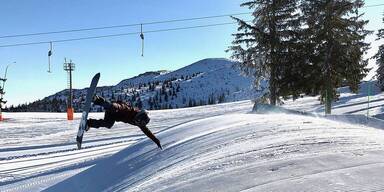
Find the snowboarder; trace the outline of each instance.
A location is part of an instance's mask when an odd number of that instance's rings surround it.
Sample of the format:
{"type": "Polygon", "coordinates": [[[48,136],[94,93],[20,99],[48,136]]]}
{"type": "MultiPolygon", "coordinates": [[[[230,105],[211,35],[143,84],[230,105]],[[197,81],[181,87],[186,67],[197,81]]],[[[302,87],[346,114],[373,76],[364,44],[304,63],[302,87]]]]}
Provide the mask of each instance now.
{"type": "Polygon", "coordinates": [[[162,149],[159,139],[157,139],[153,133],[145,126],[149,123],[150,119],[147,114],[146,110],[142,110],[133,107],[128,103],[120,101],[116,102],[108,102],[102,97],[95,95],[92,102],[96,105],[102,106],[105,110],[104,119],[98,119],[100,120],[92,119],[88,119],[87,122],[86,132],[92,127],[94,128],[105,127],[109,129],[113,126],[116,121],[120,121],[126,123],[139,127],[144,134],[148,137],[154,142],[155,142],[160,149],[162,149]]]}

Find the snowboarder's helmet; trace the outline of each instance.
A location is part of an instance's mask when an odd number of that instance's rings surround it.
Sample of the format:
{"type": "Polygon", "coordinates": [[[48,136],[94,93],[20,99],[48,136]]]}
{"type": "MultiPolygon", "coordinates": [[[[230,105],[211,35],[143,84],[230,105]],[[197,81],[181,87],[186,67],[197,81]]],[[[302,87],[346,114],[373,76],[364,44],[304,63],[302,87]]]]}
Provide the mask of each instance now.
{"type": "Polygon", "coordinates": [[[135,124],[136,125],[140,127],[141,126],[145,126],[149,123],[150,119],[148,116],[147,112],[144,110],[140,110],[142,111],[138,112],[134,118],[134,122],[135,124]]]}

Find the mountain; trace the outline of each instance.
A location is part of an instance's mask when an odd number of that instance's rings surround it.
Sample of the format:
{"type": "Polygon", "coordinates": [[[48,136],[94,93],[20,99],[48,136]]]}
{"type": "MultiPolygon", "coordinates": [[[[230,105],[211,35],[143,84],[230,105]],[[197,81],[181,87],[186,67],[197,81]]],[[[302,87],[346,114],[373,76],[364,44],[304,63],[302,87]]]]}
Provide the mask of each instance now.
{"type": "MultiPolygon", "coordinates": [[[[227,59],[215,58],[201,60],[175,71],[164,71],[166,70],[147,72],[139,75],[122,81],[116,85],[112,86],[97,87],[96,94],[100,95],[111,101],[128,101],[137,106],[149,109],[165,109],[180,108],[236,101],[250,99],[254,98],[258,92],[252,88],[253,78],[243,76],[237,67],[237,63],[227,59]]],[[[32,112],[41,111],[49,112],[53,111],[58,112],[62,112],[66,111],[66,107],[68,90],[64,90],[55,94],[29,104],[7,109],[9,111],[28,111],[32,112]]],[[[74,99],[73,104],[75,111],[80,111],[85,97],[87,88],[83,89],[75,89],[73,96],[74,99]]],[[[102,111],[102,107],[94,106],[91,111],[102,111]]]]}

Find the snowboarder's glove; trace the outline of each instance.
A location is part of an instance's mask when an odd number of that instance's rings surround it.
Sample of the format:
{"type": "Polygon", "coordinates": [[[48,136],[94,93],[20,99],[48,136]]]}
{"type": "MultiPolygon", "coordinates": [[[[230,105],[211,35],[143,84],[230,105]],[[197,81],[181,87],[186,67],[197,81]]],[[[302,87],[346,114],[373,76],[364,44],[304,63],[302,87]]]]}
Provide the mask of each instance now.
{"type": "Polygon", "coordinates": [[[163,149],[159,140],[157,139],[156,138],[155,142],[160,149],[162,150],[163,149]]]}
{"type": "Polygon", "coordinates": [[[163,150],[163,149],[160,143],[157,144],[160,149],[163,150]]]}
{"type": "Polygon", "coordinates": [[[162,149],[162,147],[160,143],[160,140],[156,138],[150,130],[145,126],[140,126],[139,128],[143,131],[145,135],[149,137],[152,141],[156,143],[157,146],[161,149],[162,149]]]}

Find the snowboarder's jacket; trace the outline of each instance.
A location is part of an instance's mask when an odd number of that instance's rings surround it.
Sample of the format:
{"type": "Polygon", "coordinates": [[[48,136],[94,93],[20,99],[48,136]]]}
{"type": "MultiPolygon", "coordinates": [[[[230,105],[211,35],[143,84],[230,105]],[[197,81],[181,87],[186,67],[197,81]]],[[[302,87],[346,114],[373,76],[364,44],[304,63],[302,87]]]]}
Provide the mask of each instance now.
{"type": "Polygon", "coordinates": [[[134,125],[133,121],[135,117],[135,116],[141,111],[137,108],[132,107],[129,103],[123,102],[113,102],[111,107],[110,108],[106,110],[105,115],[108,116],[116,121],[120,121],[126,123],[128,123],[134,125]]]}
{"type": "Polygon", "coordinates": [[[105,111],[104,119],[102,120],[89,119],[88,121],[88,125],[95,128],[104,127],[111,128],[116,121],[119,122],[129,123],[130,124],[141,127],[146,125],[149,121],[149,119],[145,112],[144,112],[137,108],[132,107],[129,103],[124,102],[120,101],[110,103],[106,101],[102,102],[104,103],[97,104],[104,107],[105,111]],[[145,124],[143,125],[139,125],[136,120],[139,113],[145,113],[145,115],[144,115],[147,120],[145,124]]]}

